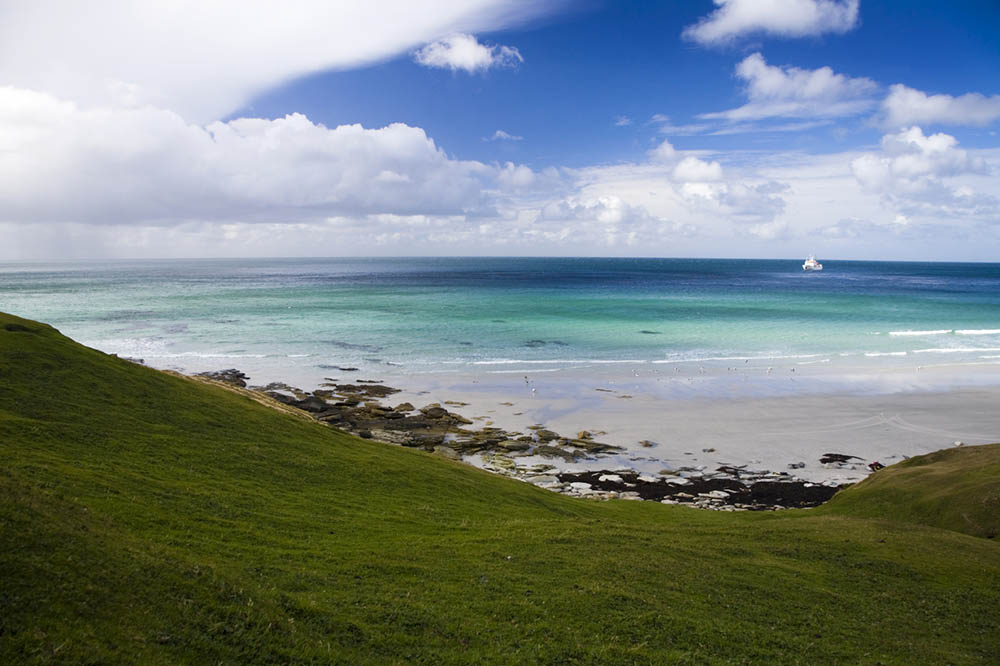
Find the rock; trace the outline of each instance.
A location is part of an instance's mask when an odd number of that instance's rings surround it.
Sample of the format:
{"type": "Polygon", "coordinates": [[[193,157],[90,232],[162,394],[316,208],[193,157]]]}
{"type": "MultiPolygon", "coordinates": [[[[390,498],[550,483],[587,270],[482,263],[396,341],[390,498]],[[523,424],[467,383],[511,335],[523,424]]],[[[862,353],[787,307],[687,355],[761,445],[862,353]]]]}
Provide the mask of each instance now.
{"type": "Polygon", "coordinates": [[[408,402],[404,402],[396,406],[394,409],[397,412],[410,412],[415,410],[415,408],[412,404],[408,402]]]}
{"type": "Polygon", "coordinates": [[[573,482],[569,484],[570,488],[580,491],[584,491],[591,490],[592,488],[591,484],[583,482],[573,482]]]}
{"type": "Polygon", "coordinates": [[[656,442],[654,442],[650,440],[640,440],[639,444],[643,447],[646,448],[651,448],[657,446],[656,442]]]}
{"type": "Polygon", "coordinates": [[[286,394],[275,391],[267,391],[265,394],[275,400],[284,404],[288,405],[292,405],[297,399],[292,396],[286,394]]]}
{"type": "Polygon", "coordinates": [[[703,447],[702,452],[707,453],[713,453],[717,450],[714,448],[704,448],[703,447]]]}
{"type": "Polygon", "coordinates": [[[462,456],[456,451],[448,446],[438,445],[433,448],[434,454],[454,460],[461,460],[462,456]]]}
{"type": "Polygon", "coordinates": [[[498,443],[498,446],[508,451],[527,451],[530,447],[530,443],[526,442],[511,440],[506,440],[498,443]]]}
{"type": "Polygon", "coordinates": [[[535,448],[534,453],[543,457],[554,458],[560,458],[567,462],[575,462],[576,458],[572,453],[553,446],[542,445],[535,448]]]}
{"type": "Polygon", "coordinates": [[[291,403],[296,407],[305,411],[316,413],[323,412],[329,409],[330,405],[325,401],[315,396],[310,396],[310,397],[291,403]]]}
{"type": "Polygon", "coordinates": [[[547,484],[557,484],[561,483],[557,476],[551,475],[534,475],[526,478],[525,480],[536,485],[547,484]]]}
{"type": "Polygon", "coordinates": [[[448,411],[436,404],[432,404],[424,407],[419,410],[425,417],[432,419],[442,419],[448,415],[448,411]]]}
{"type": "Polygon", "coordinates": [[[954,446],[959,447],[964,446],[964,442],[960,441],[955,441],[954,444],[954,446]]]}
{"type": "Polygon", "coordinates": [[[588,440],[592,439],[592,434],[588,431],[582,430],[577,433],[576,438],[580,440],[588,440]]]}
{"type": "Polygon", "coordinates": [[[805,467],[805,463],[803,462],[798,462],[796,463],[792,463],[788,464],[788,468],[791,469],[801,469],[805,467]]]}
{"type": "Polygon", "coordinates": [[[196,375],[243,388],[247,386],[246,380],[250,378],[247,375],[236,369],[232,368],[224,370],[203,372],[196,375]]]}
{"type": "Polygon", "coordinates": [[[600,476],[599,476],[598,480],[602,482],[608,482],[623,483],[623,480],[621,476],[617,474],[605,474],[600,476]]]}
{"type": "Polygon", "coordinates": [[[546,442],[558,439],[561,437],[556,433],[548,429],[540,428],[535,431],[539,441],[546,442]]]}
{"type": "Polygon", "coordinates": [[[834,453],[825,453],[819,460],[820,464],[837,463],[846,463],[852,459],[861,460],[858,456],[834,453]]]}

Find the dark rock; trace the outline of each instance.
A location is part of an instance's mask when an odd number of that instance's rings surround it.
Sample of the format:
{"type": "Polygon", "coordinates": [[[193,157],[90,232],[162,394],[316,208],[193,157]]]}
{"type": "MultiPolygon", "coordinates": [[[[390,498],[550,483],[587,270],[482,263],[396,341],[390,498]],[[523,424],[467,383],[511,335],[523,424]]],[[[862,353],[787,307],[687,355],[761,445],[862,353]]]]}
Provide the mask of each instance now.
{"type": "Polygon", "coordinates": [[[433,419],[441,419],[448,416],[448,411],[440,406],[434,405],[428,405],[419,410],[425,417],[433,419]]]}
{"type": "Polygon", "coordinates": [[[320,398],[313,396],[311,396],[302,400],[294,401],[293,405],[302,410],[317,413],[326,411],[330,406],[328,403],[320,398]]]}
{"type": "Polygon", "coordinates": [[[689,479],[684,483],[662,479],[652,481],[641,479],[639,474],[633,471],[562,473],[558,474],[559,481],[566,483],[581,482],[590,484],[594,490],[621,492],[635,492],[644,500],[660,500],[667,499],[686,503],[709,500],[714,504],[735,506],[758,510],[791,507],[799,508],[816,506],[826,501],[836,493],[838,488],[798,481],[759,481],[749,484],[732,478],[689,479]]]}
{"type": "Polygon", "coordinates": [[[415,407],[409,402],[405,402],[398,405],[394,408],[396,412],[407,412],[414,411],[415,407]]]}
{"type": "Polygon", "coordinates": [[[553,431],[546,429],[542,428],[535,431],[539,441],[546,442],[548,441],[560,439],[559,435],[553,431]]]}
{"type": "Polygon", "coordinates": [[[859,457],[850,455],[834,453],[825,453],[820,459],[820,463],[824,464],[833,463],[845,463],[853,459],[862,460],[859,457]]]}
{"type": "Polygon", "coordinates": [[[267,391],[266,394],[277,401],[287,405],[293,405],[298,400],[292,396],[282,393],[275,391],[267,391]]]}
{"type": "Polygon", "coordinates": [[[250,378],[246,374],[236,369],[225,369],[227,370],[212,371],[197,373],[196,375],[243,388],[247,386],[246,380],[250,378]]]}

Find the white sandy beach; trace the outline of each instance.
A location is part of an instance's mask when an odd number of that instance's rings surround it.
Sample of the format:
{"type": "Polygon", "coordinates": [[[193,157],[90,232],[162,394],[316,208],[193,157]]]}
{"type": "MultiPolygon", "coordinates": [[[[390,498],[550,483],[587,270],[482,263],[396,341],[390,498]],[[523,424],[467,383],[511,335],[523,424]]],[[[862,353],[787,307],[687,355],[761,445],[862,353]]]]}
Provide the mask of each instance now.
{"type": "Polygon", "coordinates": [[[407,400],[418,406],[433,402],[460,401],[468,406],[449,407],[483,424],[521,431],[537,423],[568,437],[587,429],[600,441],[626,448],[624,454],[578,463],[555,463],[563,469],[608,469],[626,467],[649,473],[686,466],[714,469],[721,464],[746,465],[751,469],[786,471],[804,480],[850,482],[868,475],[867,463],[877,460],[885,464],[961,443],[971,445],[1000,441],[1000,365],[990,363],[922,368],[890,368],[874,364],[835,373],[823,367],[794,365],[745,365],[696,366],[665,370],[644,366],[586,367],[546,372],[484,372],[474,375],[416,375],[390,402],[407,400]],[[856,456],[860,459],[847,466],[822,465],[819,457],[830,452],[856,456]],[[655,444],[651,447],[640,445],[642,439],[655,444]]]}

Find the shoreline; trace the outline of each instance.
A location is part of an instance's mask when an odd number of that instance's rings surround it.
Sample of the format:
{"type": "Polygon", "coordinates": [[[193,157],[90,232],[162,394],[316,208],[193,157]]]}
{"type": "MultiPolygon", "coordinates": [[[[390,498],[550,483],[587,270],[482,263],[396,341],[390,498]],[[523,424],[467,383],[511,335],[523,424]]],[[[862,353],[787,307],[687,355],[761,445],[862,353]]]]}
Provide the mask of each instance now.
{"type": "MultiPolygon", "coordinates": [[[[1000,440],[1000,416],[991,416],[1000,399],[999,387],[869,394],[827,393],[721,397],[713,393],[671,399],[659,394],[635,375],[623,386],[605,376],[582,382],[577,375],[536,379],[508,374],[506,381],[486,383],[473,377],[448,376],[449,382],[404,389],[388,386],[384,380],[332,378],[311,393],[279,382],[253,388],[347,432],[389,443],[419,448],[558,492],[582,497],[656,500],[722,510],[767,509],[821,505],[840,488],[868,477],[870,462],[887,464],[957,444],[977,444],[1000,440]]],[[[240,385],[250,378],[237,370],[198,374],[240,385]]]]}

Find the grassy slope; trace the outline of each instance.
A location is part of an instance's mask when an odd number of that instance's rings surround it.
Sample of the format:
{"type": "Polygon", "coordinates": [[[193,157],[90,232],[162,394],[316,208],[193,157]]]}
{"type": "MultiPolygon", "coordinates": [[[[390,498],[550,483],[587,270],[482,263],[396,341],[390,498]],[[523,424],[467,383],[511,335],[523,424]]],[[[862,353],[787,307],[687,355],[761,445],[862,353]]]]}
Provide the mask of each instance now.
{"type": "Polygon", "coordinates": [[[906,460],[869,477],[865,482],[841,492],[824,509],[843,515],[901,520],[955,530],[980,537],[995,538],[1000,534],[1000,445],[944,450],[906,460]]]}
{"type": "MultiPolygon", "coordinates": [[[[649,503],[577,501],[414,451],[351,438],[310,421],[275,412],[235,393],[147,369],[79,346],[46,326],[0,314],[0,663],[280,663],[312,661],[316,663],[987,663],[996,657],[1000,602],[1000,547],[995,541],[913,524],[845,515],[836,508],[761,514],[724,514],[649,503]]],[[[844,502],[844,512],[857,512],[858,502],[844,502]]]]}

